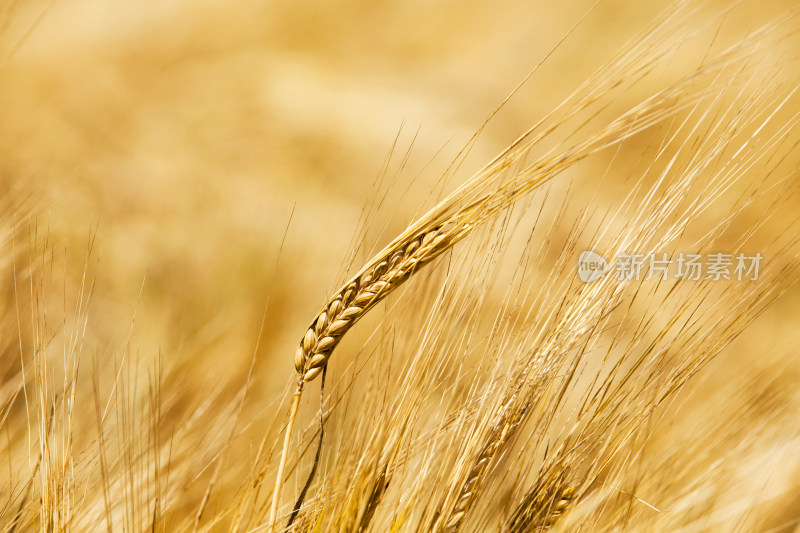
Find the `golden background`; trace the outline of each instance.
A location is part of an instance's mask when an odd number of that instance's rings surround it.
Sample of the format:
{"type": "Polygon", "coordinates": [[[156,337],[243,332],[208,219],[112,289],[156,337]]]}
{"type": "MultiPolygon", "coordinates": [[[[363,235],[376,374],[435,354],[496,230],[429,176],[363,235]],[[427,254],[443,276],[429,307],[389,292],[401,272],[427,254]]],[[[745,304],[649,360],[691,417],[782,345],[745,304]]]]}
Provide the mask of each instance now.
{"type": "MultiPolygon", "coordinates": [[[[54,307],[73,308],[86,258],[87,242],[94,236],[88,276],[96,281],[83,345],[88,360],[121,361],[125,353],[146,368],[160,355],[168,387],[179,405],[201,402],[211,390],[230,398],[242,385],[256,350],[250,417],[262,422],[292,377],[292,357],[297,340],[331,289],[343,280],[343,268],[363,210],[375,196],[374,183],[392,152],[388,173],[396,189],[383,215],[389,227],[380,244],[407,224],[456,153],[519,82],[574,26],[574,30],[484,131],[454,181],[464,180],[562,99],[664,8],[660,2],[618,1],[591,2],[427,1],[108,1],[91,0],[5,1],[0,6],[0,192],[5,210],[17,219],[4,221],[4,258],[14,247],[17,264],[28,262],[28,245],[52,248],[54,307]]],[[[743,373],[766,352],[778,356],[789,380],[800,368],[794,357],[799,297],[796,288],[746,331],[723,364],[716,364],[698,380],[699,397],[743,373]]],[[[738,36],[796,6],[795,1],[745,2],[725,18],[723,35],[738,36]]],[[[12,260],[2,262],[5,316],[15,314],[12,260]]],[[[704,54],[702,49],[676,58],[670,69],[680,73],[704,54]]],[[[15,342],[2,354],[7,379],[16,369],[15,342]]],[[[729,6],[723,1],[700,4],[699,13],[710,13],[729,6]]],[[[16,338],[15,321],[8,319],[1,334],[16,338]]]]}

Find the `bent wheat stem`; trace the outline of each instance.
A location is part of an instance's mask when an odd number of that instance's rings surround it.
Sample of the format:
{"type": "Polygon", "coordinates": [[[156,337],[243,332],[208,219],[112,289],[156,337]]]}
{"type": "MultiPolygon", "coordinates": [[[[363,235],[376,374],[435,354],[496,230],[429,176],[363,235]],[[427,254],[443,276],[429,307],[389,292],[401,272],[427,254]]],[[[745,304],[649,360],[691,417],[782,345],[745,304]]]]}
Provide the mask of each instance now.
{"type": "Polygon", "coordinates": [[[293,397],[289,419],[287,424],[283,446],[274,489],[269,521],[271,533],[275,531],[275,526],[277,519],[277,512],[288,453],[292,430],[299,406],[303,389],[304,381],[300,379],[293,397]]]}

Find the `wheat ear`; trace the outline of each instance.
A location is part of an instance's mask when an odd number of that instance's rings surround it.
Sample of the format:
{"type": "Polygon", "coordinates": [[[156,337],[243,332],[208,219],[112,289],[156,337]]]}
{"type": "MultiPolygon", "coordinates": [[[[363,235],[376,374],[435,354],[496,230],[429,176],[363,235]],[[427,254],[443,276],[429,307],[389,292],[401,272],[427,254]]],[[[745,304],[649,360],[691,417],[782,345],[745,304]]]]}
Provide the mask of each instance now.
{"type": "Polygon", "coordinates": [[[453,221],[448,224],[437,225],[414,234],[398,243],[373,260],[370,267],[349,281],[328,303],[318,315],[306,332],[295,355],[295,368],[305,382],[315,379],[320,373],[344,334],[368,311],[409,278],[416,270],[430,262],[448,249],[468,231],[468,226],[453,221]]]}
{"type": "Polygon", "coordinates": [[[490,463],[520,425],[529,406],[527,403],[521,407],[514,406],[518,394],[514,394],[507,404],[503,406],[490,434],[474,462],[444,523],[442,531],[446,533],[456,533],[459,529],[466,514],[474,500],[480,486],[489,470],[490,463]]]}
{"type": "Polygon", "coordinates": [[[541,532],[549,530],[568,509],[570,505],[576,497],[578,486],[556,478],[550,484],[541,484],[527,494],[515,511],[507,527],[510,533],[541,532]]]}

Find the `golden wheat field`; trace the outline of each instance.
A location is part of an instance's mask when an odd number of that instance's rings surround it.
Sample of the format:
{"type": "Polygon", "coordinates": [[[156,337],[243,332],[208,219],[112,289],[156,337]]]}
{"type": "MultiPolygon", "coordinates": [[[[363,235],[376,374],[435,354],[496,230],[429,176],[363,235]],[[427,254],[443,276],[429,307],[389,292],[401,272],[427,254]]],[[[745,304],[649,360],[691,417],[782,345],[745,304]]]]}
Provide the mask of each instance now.
{"type": "Polygon", "coordinates": [[[800,532],[800,286],[800,7],[795,0],[642,2],[629,0],[404,2],[1,0],[0,13],[0,532],[612,532],[800,532]]]}

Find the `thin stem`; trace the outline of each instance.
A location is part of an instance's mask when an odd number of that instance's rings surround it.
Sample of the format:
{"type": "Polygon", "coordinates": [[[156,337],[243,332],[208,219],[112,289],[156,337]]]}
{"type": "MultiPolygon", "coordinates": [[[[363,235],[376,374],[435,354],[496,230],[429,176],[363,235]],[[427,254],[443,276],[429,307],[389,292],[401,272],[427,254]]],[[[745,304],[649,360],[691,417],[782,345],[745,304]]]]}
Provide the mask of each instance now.
{"type": "Polygon", "coordinates": [[[286,429],[284,443],[283,447],[274,489],[269,521],[270,527],[270,532],[274,533],[277,517],[277,512],[286,464],[291,435],[294,423],[302,394],[304,382],[301,377],[297,384],[297,388],[294,394],[289,421],[286,429]]]}

